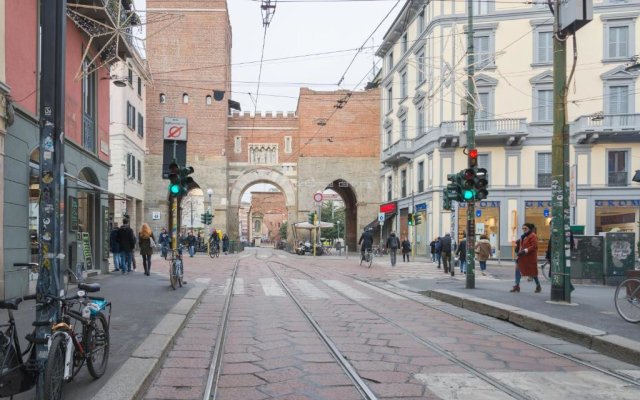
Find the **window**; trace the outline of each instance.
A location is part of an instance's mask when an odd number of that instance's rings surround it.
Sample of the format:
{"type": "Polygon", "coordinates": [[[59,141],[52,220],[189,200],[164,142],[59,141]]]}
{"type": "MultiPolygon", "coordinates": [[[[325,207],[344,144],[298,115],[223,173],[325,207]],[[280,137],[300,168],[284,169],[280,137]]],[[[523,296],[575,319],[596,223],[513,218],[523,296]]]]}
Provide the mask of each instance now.
{"type": "Polygon", "coordinates": [[[417,107],[416,120],[416,133],[415,138],[419,137],[424,134],[425,130],[424,122],[425,116],[424,104],[421,104],[421,105],[417,107]]]}
{"type": "Polygon", "coordinates": [[[536,90],[535,97],[536,104],[535,119],[536,122],[553,122],[553,89],[545,89],[543,90],[536,90]]]}
{"type": "Polygon", "coordinates": [[[478,105],[477,115],[477,119],[484,120],[490,119],[493,114],[492,109],[491,92],[479,92],[477,95],[479,104],[478,105]]]}
{"type": "Polygon", "coordinates": [[[628,179],[627,176],[627,151],[621,150],[615,151],[608,151],[608,186],[627,186],[628,179]]]}
{"type": "Polygon", "coordinates": [[[609,26],[608,45],[608,58],[629,58],[629,26],[609,26]]]}
{"type": "Polygon", "coordinates": [[[205,98],[205,104],[208,105],[212,105],[212,97],[211,95],[207,95],[205,98]]]}
{"type": "Polygon", "coordinates": [[[400,140],[407,139],[407,122],[406,117],[403,117],[400,121],[400,140]]]}
{"type": "Polygon", "coordinates": [[[285,136],[285,153],[291,153],[292,151],[292,137],[290,136],[285,136]]]}
{"type": "Polygon", "coordinates": [[[402,50],[402,54],[406,53],[408,49],[408,35],[406,32],[402,37],[401,42],[402,50]]]}
{"type": "Polygon", "coordinates": [[[138,114],[138,121],[137,132],[139,137],[142,138],[144,137],[144,118],[139,112],[138,114]]]}
{"type": "Polygon", "coordinates": [[[418,31],[418,35],[424,31],[425,25],[425,14],[424,9],[419,13],[418,18],[418,22],[417,27],[418,31]]]}
{"type": "Polygon", "coordinates": [[[387,66],[388,72],[392,70],[394,65],[393,52],[391,52],[387,57],[387,66]]]}
{"type": "Polygon", "coordinates": [[[129,85],[132,86],[133,84],[133,71],[129,66],[128,71],[127,80],[129,85]]]}
{"type": "Polygon", "coordinates": [[[159,103],[161,104],[165,104],[166,102],[166,95],[164,93],[160,93],[159,98],[159,103]]]}
{"type": "Polygon", "coordinates": [[[138,77],[137,82],[137,92],[139,96],[142,96],[142,81],[140,77],[138,77]]]}
{"type": "Polygon", "coordinates": [[[392,199],[392,176],[388,176],[387,179],[387,201],[391,201],[392,199]]]}
{"type": "Polygon", "coordinates": [[[96,74],[94,66],[87,60],[83,63],[84,74],[82,80],[82,96],[83,118],[82,133],[83,135],[82,144],[85,149],[91,152],[96,152],[96,74]]]}
{"type": "Polygon", "coordinates": [[[405,99],[408,95],[408,84],[407,71],[406,69],[402,71],[400,75],[401,79],[401,101],[405,99]]]}
{"type": "Polygon", "coordinates": [[[142,174],[141,169],[142,171],[141,164],[141,160],[137,160],[137,180],[138,182],[142,182],[142,174]]]}
{"type": "Polygon", "coordinates": [[[475,64],[476,68],[481,69],[491,65],[493,53],[492,55],[490,48],[490,36],[486,35],[476,36],[475,35],[474,40],[475,64]]]}
{"type": "Polygon", "coordinates": [[[182,99],[183,103],[184,104],[188,104],[189,102],[189,95],[187,93],[183,93],[182,99]]]}
{"type": "Polygon", "coordinates": [[[404,168],[401,172],[401,197],[403,197],[403,198],[407,196],[407,187],[406,183],[407,177],[407,170],[405,169],[404,168]]]}
{"type": "Polygon", "coordinates": [[[131,153],[127,153],[126,167],[127,169],[127,178],[130,179],[134,179],[136,176],[136,160],[135,156],[131,153]]]}
{"type": "Polygon", "coordinates": [[[608,114],[627,114],[630,112],[629,101],[629,86],[625,85],[621,85],[619,86],[609,86],[607,98],[608,102],[607,111],[608,114]]]}
{"type": "Polygon", "coordinates": [[[136,110],[130,102],[127,102],[127,127],[132,130],[135,130],[136,124],[136,119],[135,121],[136,115],[136,110]]]}
{"type": "Polygon", "coordinates": [[[551,188],[552,161],[552,153],[537,153],[537,188],[551,188]]]}
{"type": "Polygon", "coordinates": [[[393,109],[393,89],[392,85],[389,85],[387,88],[387,113],[391,112],[393,109]]]}
{"type": "Polygon", "coordinates": [[[495,8],[494,1],[488,0],[473,0],[473,9],[474,15],[485,15],[487,14],[495,8]]]}
{"type": "Polygon", "coordinates": [[[479,154],[478,156],[477,163],[478,167],[483,168],[487,170],[488,174],[490,170],[490,161],[489,154],[479,154]]]}
{"type": "Polygon", "coordinates": [[[418,179],[417,185],[418,183],[418,192],[423,192],[424,190],[424,162],[422,161],[418,163],[417,171],[418,179]]]}
{"type": "Polygon", "coordinates": [[[392,128],[390,127],[388,127],[385,132],[385,148],[387,148],[391,146],[392,144],[392,128]]]}
{"type": "Polygon", "coordinates": [[[534,47],[534,64],[552,64],[553,60],[553,35],[552,31],[541,31],[536,33],[534,47]]]}
{"type": "Polygon", "coordinates": [[[416,55],[417,65],[417,81],[418,85],[422,83],[425,79],[425,63],[424,50],[422,50],[416,55]]]}

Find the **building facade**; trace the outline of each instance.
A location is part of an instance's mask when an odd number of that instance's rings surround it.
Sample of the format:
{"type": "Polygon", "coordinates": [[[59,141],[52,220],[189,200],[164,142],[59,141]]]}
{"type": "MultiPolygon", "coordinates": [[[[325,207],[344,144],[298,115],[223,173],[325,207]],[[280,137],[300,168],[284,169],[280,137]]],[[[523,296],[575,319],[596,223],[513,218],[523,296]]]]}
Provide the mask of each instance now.
{"type": "MultiPolygon", "coordinates": [[[[64,190],[65,234],[62,247],[67,265],[74,268],[78,262],[84,262],[88,268],[97,271],[107,271],[109,258],[108,233],[110,215],[107,184],[110,165],[109,130],[109,89],[111,78],[108,62],[97,56],[106,37],[92,40],[85,27],[81,28],[84,12],[91,12],[91,18],[108,23],[113,20],[103,2],[95,1],[96,11],[90,11],[70,1],[67,9],[65,88],[65,185],[64,190]],[[89,262],[78,250],[78,236],[85,233],[89,262]]],[[[3,237],[3,254],[0,275],[4,280],[0,294],[3,298],[25,294],[29,287],[29,271],[13,268],[15,262],[38,261],[39,173],[39,79],[41,61],[39,51],[41,44],[38,36],[41,15],[38,0],[3,1],[5,36],[4,45],[6,85],[11,88],[11,109],[16,111],[6,131],[3,166],[3,231],[12,233],[3,237]]],[[[119,32],[122,45],[114,49],[114,54],[122,58],[133,57],[132,49],[125,34],[119,32]]],[[[123,13],[129,13],[132,6],[129,0],[121,0],[123,13]]]]}
{"type": "MultiPolygon", "coordinates": [[[[465,2],[443,2],[412,0],[407,2],[389,30],[376,54],[384,59],[380,125],[382,206],[394,211],[384,226],[414,237],[419,254],[424,254],[433,238],[454,231],[459,239],[465,227],[466,207],[460,203],[452,213],[442,209],[442,189],[448,184],[447,175],[466,168],[468,158],[463,152],[466,140],[467,69],[466,40],[467,8],[465,2]],[[419,212],[424,223],[413,228],[406,223],[409,212],[419,212]]],[[[478,164],[489,172],[489,198],[476,205],[476,233],[487,233],[496,257],[509,258],[523,222],[533,222],[537,227],[542,250],[546,249],[550,234],[551,143],[553,110],[553,16],[545,5],[474,1],[474,33],[476,108],[476,147],[479,152],[478,164]]],[[[577,171],[577,202],[572,211],[572,223],[585,226],[586,235],[614,230],[638,233],[640,190],[631,180],[634,171],[640,167],[640,118],[636,111],[637,73],[624,70],[637,52],[639,2],[594,1],[594,19],[577,33],[578,60],[569,92],[568,120],[570,124],[570,161],[577,171]]],[[[569,39],[567,54],[571,55],[573,50],[569,39]]]]}

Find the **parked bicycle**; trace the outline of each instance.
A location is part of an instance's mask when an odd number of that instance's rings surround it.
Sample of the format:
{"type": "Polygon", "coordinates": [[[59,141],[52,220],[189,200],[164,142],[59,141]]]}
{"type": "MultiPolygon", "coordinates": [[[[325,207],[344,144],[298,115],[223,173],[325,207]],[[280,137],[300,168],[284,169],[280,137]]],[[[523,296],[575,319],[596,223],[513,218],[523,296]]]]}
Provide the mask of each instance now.
{"type": "Polygon", "coordinates": [[[385,247],[381,246],[377,246],[373,251],[374,256],[378,257],[389,254],[388,253],[388,251],[385,247]]]}
{"type": "Polygon", "coordinates": [[[540,266],[540,271],[539,275],[542,275],[546,281],[549,281],[550,280],[551,272],[551,267],[548,260],[544,260],[546,261],[540,266]]]}
{"type": "Polygon", "coordinates": [[[183,246],[179,245],[177,249],[172,249],[170,256],[170,267],[169,271],[170,285],[174,291],[178,286],[182,288],[183,282],[183,261],[182,256],[183,250],[183,246]]]}
{"type": "Polygon", "coordinates": [[[370,268],[372,264],[373,258],[373,252],[371,248],[367,248],[364,253],[365,254],[361,255],[360,265],[363,265],[363,261],[367,267],[370,268]]]}
{"type": "Polygon", "coordinates": [[[640,323],[640,279],[635,277],[628,277],[619,284],[616,289],[614,298],[616,311],[625,320],[631,323],[640,323]]]}

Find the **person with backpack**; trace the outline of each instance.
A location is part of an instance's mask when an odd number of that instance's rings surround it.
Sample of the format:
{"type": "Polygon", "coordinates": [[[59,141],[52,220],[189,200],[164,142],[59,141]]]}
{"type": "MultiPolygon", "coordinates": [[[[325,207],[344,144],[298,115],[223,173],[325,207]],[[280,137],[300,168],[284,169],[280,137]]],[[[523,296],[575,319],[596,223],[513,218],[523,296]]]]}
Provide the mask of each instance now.
{"type": "Polygon", "coordinates": [[[407,237],[405,237],[401,244],[402,249],[403,261],[405,262],[410,262],[411,244],[407,237]]]}
{"type": "Polygon", "coordinates": [[[467,248],[466,232],[462,232],[463,236],[462,240],[459,243],[458,247],[456,251],[456,255],[458,256],[460,267],[460,273],[465,274],[466,274],[466,246],[467,248]]]}
{"type": "Polygon", "coordinates": [[[441,267],[441,251],[442,247],[441,238],[439,237],[437,237],[435,241],[435,256],[437,263],[438,261],[438,267],[436,268],[440,269],[441,267]]]}
{"type": "Polygon", "coordinates": [[[123,274],[131,272],[132,268],[133,251],[136,244],[136,238],[134,233],[129,224],[129,219],[124,217],[123,223],[118,230],[118,242],[120,249],[121,260],[120,265],[120,269],[123,274]]]}
{"type": "Polygon", "coordinates": [[[396,263],[396,255],[397,251],[400,246],[400,243],[398,238],[395,233],[396,232],[391,232],[390,236],[387,239],[386,243],[386,247],[389,249],[391,264],[392,268],[396,263]]]}
{"type": "Polygon", "coordinates": [[[118,227],[117,223],[114,223],[113,228],[110,233],[110,249],[113,254],[114,268],[113,272],[118,272],[120,269],[120,263],[121,259],[120,252],[120,248],[118,240],[118,227]]]}
{"type": "Polygon", "coordinates": [[[436,241],[435,239],[431,241],[429,245],[432,262],[435,262],[436,260],[436,241]]]}
{"type": "Polygon", "coordinates": [[[441,240],[441,256],[445,274],[450,273],[454,277],[455,273],[452,263],[451,265],[452,241],[451,237],[448,232],[441,240]]]}

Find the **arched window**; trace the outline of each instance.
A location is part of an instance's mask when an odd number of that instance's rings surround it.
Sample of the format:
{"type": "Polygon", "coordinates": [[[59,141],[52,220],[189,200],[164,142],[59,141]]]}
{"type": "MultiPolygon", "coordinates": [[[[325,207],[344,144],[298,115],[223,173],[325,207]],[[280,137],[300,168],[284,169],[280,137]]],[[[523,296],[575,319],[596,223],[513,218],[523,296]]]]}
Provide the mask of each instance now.
{"type": "Polygon", "coordinates": [[[212,103],[212,97],[211,95],[207,95],[205,98],[206,105],[211,105],[212,103]]]}
{"type": "Polygon", "coordinates": [[[159,103],[161,104],[165,104],[166,102],[166,95],[164,93],[160,93],[159,96],[159,103]]]}
{"type": "Polygon", "coordinates": [[[189,95],[187,93],[183,93],[183,104],[188,104],[189,102],[189,95]]]}

